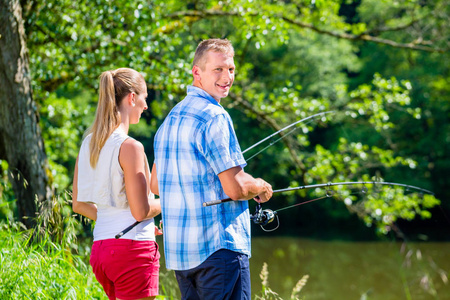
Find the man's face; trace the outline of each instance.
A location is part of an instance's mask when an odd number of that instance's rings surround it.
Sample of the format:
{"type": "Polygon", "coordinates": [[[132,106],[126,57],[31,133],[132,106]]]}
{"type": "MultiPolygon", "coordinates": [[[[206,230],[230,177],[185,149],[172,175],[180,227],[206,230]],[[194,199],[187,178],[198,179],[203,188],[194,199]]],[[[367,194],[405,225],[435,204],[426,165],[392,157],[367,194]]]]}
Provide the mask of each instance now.
{"type": "Polygon", "coordinates": [[[221,98],[228,96],[229,91],[234,81],[234,77],[235,67],[233,57],[227,55],[219,52],[209,51],[206,54],[206,58],[203,69],[197,66],[193,67],[194,78],[198,84],[197,86],[201,88],[209,94],[216,100],[219,102],[221,98]]]}

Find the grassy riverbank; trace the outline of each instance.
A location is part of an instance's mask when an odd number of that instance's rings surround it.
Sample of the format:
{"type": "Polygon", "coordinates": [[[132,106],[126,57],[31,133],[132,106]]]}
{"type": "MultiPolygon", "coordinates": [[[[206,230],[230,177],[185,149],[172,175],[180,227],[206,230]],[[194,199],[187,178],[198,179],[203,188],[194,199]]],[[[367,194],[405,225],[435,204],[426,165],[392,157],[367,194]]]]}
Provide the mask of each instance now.
{"type": "MultiPolygon", "coordinates": [[[[80,247],[75,238],[69,231],[55,240],[55,236],[45,229],[26,230],[17,224],[8,224],[2,223],[0,233],[0,299],[72,299],[76,300],[107,299],[101,287],[95,278],[87,261],[89,256],[89,247],[85,247],[83,252],[73,248],[80,247]]],[[[157,299],[179,299],[179,292],[173,271],[163,271],[160,275],[160,295],[157,299]]],[[[266,265],[261,274],[261,279],[263,283],[263,288],[254,299],[282,299],[267,286],[268,271],[266,265]]],[[[291,299],[297,299],[300,289],[306,283],[306,278],[297,285],[291,299]]]]}
{"type": "MultiPolygon", "coordinates": [[[[4,216],[12,216],[13,210],[7,202],[0,198],[0,208],[9,209],[10,213],[3,213],[0,223],[0,299],[25,299],[72,300],[108,299],[101,286],[97,281],[89,265],[90,249],[92,238],[89,227],[81,221],[78,216],[74,216],[67,195],[56,197],[49,201],[40,204],[39,211],[35,220],[36,226],[32,229],[27,229],[19,223],[10,221],[4,216]]],[[[160,295],[157,299],[175,300],[180,298],[180,294],[174,273],[162,267],[160,274],[160,295]]],[[[253,299],[282,299],[269,288],[267,265],[263,265],[260,277],[262,283],[257,291],[253,291],[253,299]]],[[[306,282],[307,276],[296,285],[292,285],[293,290],[290,299],[297,299],[301,289],[306,282]]],[[[160,264],[165,265],[163,256],[160,264]]],[[[157,242],[162,245],[162,239],[157,242]]]]}
{"type": "Polygon", "coordinates": [[[69,245],[52,241],[49,235],[44,235],[32,242],[35,232],[22,230],[18,225],[9,226],[3,225],[0,234],[0,299],[106,299],[101,287],[96,281],[90,269],[81,256],[72,254],[69,245]]]}

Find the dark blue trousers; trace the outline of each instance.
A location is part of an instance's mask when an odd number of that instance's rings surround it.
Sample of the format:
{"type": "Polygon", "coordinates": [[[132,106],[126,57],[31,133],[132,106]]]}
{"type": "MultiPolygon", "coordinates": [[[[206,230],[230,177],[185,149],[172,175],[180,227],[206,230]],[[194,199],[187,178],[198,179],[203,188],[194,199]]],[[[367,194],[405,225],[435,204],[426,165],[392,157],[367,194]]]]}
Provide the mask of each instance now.
{"type": "Polygon", "coordinates": [[[183,300],[220,300],[224,299],[239,300],[251,300],[251,289],[249,263],[248,255],[224,249],[220,249],[207,258],[204,262],[195,268],[183,271],[175,271],[176,276],[183,300]]]}

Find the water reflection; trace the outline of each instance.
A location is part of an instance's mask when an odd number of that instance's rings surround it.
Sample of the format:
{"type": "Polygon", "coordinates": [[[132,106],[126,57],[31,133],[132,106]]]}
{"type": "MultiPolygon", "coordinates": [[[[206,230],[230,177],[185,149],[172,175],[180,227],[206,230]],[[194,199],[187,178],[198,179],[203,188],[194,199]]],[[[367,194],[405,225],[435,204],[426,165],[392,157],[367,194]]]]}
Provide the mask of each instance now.
{"type": "Polygon", "coordinates": [[[307,283],[300,293],[301,297],[308,300],[323,299],[368,299],[372,300],[405,299],[417,300],[426,299],[450,299],[450,285],[448,279],[450,268],[450,243],[409,243],[405,246],[400,243],[390,242],[359,242],[317,241],[294,238],[260,238],[252,238],[252,251],[253,255],[251,259],[252,289],[254,294],[261,291],[261,281],[259,275],[264,262],[268,263],[269,277],[269,287],[276,292],[284,299],[289,299],[293,287],[302,276],[308,274],[309,278],[307,283]]]}
{"type": "MultiPolygon", "coordinates": [[[[450,268],[450,243],[435,243],[431,242],[402,244],[395,242],[361,242],[319,241],[296,238],[276,237],[253,237],[252,242],[252,257],[250,261],[253,300],[256,294],[261,294],[261,283],[260,274],[264,261],[268,264],[269,275],[268,279],[269,287],[284,299],[289,299],[293,288],[304,275],[309,275],[309,279],[300,294],[300,299],[309,300],[397,300],[401,299],[410,300],[450,300],[450,284],[448,280],[450,268]]],[[[172,299],[179,299],[180,295],[173,272],[169,272],[165,269],[164,256],[161,255],[161,282],[167,290],[161,292],[166,295],[172,295],[172,299]]],[[[163,241],[158,237],[161,254],[163,254],[163,241]]]]}

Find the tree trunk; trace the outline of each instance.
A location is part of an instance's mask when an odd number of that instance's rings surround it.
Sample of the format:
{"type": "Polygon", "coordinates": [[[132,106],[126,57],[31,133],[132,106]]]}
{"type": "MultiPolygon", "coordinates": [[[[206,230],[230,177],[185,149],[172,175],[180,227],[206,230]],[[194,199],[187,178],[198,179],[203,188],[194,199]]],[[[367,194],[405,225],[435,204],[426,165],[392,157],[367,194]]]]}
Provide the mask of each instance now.
{"type": "Polygon", "coordinates": [[[28,50],[26,44],[24,26],[22,16],[22,9],[18,0],[0,0],[0,159],[6,160],[9,165],[9,175],[16,197],[20,220],[28,227],[34,226],[33,218],[36,214],[37,208],[37,203],[51,198],[51,191],[49,187],[47,174],[48,168],[48,163],[39,126],[39,118],[36,104],[33,100],[29,70],[28,50]]]}

